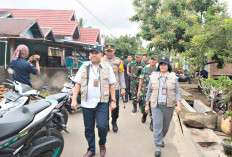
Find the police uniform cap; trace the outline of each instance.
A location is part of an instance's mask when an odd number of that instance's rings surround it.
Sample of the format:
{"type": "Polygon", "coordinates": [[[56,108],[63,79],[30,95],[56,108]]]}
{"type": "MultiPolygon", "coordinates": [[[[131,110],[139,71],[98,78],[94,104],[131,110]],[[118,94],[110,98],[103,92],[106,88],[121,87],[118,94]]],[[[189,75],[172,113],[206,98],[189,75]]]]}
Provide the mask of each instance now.
{"type": "Polygon", "coordinates": [[[115,49],[115,45],[111,44],[106,44],[104,49],[107,50],[114,50],[115,49]]]}

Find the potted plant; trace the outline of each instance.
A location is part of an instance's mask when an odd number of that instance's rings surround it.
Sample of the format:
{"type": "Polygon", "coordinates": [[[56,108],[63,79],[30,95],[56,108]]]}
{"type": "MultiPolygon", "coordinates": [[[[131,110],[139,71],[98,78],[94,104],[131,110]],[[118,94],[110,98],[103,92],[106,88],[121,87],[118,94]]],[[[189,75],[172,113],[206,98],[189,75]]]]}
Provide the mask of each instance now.
{"type": "Polygon", "coordinates": [[[232,155],[232,110],[228,110],[230,111],[219,111],[219,113],[217,114],[222,115],[222,123],[220,124],[222,124],[221,128],[222,126],[222,131],[229,135],[229,137],[228,138],[223,140],[222,143],[222,144],[224,148],[225,153],[229,155],[232,155]]]}
{"type": "Polygon", "coordinates": [[[226,76],[219,76],[217,81],[211,78],[205,80],[203,79],[201,80],[203,85],[203,90],[204,92],[208,97],[211,103],[210,111],[206,112],[206,120],[205,124],[207,128],[214,129],[216,128],[217,120],[217,115],[214,111],[214,104],[216,97],[217,94],[221,92],[226,94],[227,95],[231,96],[231,94],[228,94],[229,89],[231,89],[232,83],[232,81],[226,76]]]}

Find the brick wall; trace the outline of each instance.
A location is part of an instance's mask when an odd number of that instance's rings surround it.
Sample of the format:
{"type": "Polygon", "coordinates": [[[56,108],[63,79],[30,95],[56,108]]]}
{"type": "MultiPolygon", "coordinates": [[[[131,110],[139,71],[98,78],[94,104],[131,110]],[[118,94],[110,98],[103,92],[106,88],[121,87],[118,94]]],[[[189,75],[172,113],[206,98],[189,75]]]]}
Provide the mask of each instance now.
{"type": "Polygon", "coordinates": [[[217,69],[216,65],[218,64],[209,64],[209,77],[211,78],[215,78],[221,75],[232,75],[232,64],[226,63],[223,69],[217,69]]]}

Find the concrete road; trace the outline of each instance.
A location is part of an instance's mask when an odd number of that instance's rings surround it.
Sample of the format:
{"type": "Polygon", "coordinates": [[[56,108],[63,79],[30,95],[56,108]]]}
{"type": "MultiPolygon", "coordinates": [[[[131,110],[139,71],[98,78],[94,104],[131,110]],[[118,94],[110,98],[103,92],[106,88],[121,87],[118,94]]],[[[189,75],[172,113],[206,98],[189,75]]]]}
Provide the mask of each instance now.
{"type": "MultiPolygon", "coordinates": [[[[126,109],[123,108],[123,104],[124,103],[120,102],[120,116],[118,120],[118,124],[119,130],[117,133],[110,131],[107,136],[107,141],[106,146],[107,150],[106,157],[154,157],[155,147],[153,140],[153,135],[149,128],[150,119],[147,119],[146,123],[141,123],[141,118],[142,114],[139,110],[136,114],[132,113],[132,105],[131,101],[126,104],[126,109]]],[[[164,140],[166,146],[162,150],[162,157],[194,157],[201,156],[198,151],[196,146],[187,132],[184,127],[185,136],[182,135],[177,117],[175,112],[168,133],[164,140]]],[[[73,113],[73,115],[69,115],[69,119],[68,123],[67,128],[70,134],[62,132],[65,142],[65,146],[61,157],[82,157],[86,152],[88,147],[87,142],[84,135],[84,127],[82,113],[80,110],[73,113]]],[[[96,130],[96,157],[99,157],[99,148],[98,143],[97,128],[96,130]]]]}

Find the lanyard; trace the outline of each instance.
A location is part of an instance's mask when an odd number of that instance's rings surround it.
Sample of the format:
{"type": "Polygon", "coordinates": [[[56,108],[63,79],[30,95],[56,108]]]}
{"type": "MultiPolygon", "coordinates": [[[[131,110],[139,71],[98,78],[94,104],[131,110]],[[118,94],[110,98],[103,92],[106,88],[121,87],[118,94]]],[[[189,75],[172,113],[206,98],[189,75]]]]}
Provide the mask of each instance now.
{"type": "Polygon", "coordinates": [[[164,77],[165,79],[164,81],[161,76],[160,79],[163,83],[164,87],[166,82],[166,77],[164,77]]]}
{"type": "Polygon", "coordinates": [[[94,65],[91,66],[93,73],[94,71],[94,75],[95,73],[96,78],[100,79],[98,75],[100,72],[100,67],[98,67],[97,71],[97,75],[95,72],[92,66],[94,65]]]}

